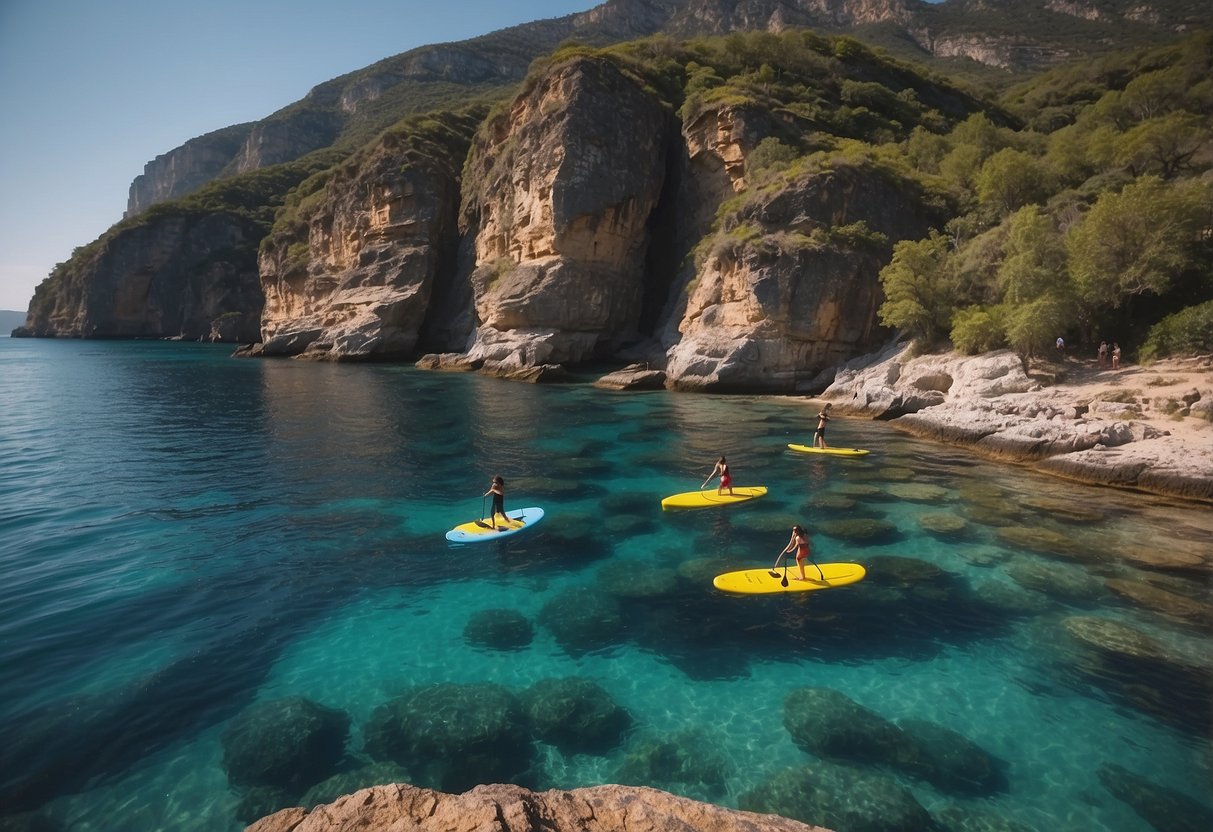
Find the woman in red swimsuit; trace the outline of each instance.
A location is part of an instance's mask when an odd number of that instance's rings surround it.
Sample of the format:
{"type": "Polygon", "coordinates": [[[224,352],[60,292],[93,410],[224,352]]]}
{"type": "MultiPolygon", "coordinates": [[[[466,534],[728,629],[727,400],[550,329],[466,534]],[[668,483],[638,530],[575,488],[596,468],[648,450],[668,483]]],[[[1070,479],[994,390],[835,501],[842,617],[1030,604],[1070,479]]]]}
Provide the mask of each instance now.
{"type": "MultiPolygon", "coordinates": [[[[789,542],[777,558],[771,571],[773,575],[783,560],[795,549],[795,557],[800,574],[797,580],[804,581],[809,580],[806,575],[804,565],[806,559],[813,563],[811,556],[811,542],[804,528],[798,524],[792,527],[792,532],[789,542]]],[[[816,563],[812,564],[818,569],[821,580],[825,581],[824,574],[816,563]]]]}
{"type": "Polygon", "coordinates": [[[719,475],[720,479],[720,483],[718,489],[718,494],[723,494],[727,490],[730,495],[733,495],[732,484],[732,478],[725,457],[722,455],[711,472],[700,488],[706,488],[707,483],[714,477],[719,475]]]}

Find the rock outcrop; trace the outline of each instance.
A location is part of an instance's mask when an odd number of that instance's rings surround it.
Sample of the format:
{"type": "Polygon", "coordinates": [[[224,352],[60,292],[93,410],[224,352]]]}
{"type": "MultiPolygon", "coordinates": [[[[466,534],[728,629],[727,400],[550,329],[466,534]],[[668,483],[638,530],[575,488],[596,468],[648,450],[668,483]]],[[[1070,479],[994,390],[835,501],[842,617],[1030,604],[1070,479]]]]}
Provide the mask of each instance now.
{"type": "Polygon", "coordinates": [[[1213,370],[1197,368],[1197,377],[1206,379],[1203,387],[1174,398],[1165,395],[1143,396],[1139,390],[1107,393],[1117,401],[1103,401],[1061,385],[1048,386],[1028,375],[1021,358],[1007,350],[969,358],[952,354],[913,357],[903,345],[894,345],[881,353],[847,363],[837,372],[835,380],[821,395],[835,403],[836,411],[890,420],[893,426],[925,438],[966,446],[992,458],[1033,463],[1040,470],[1084,482],[1129,487],[1160,494],[1213,501],[1213,444],[1209,440],[1212,429],[1194,432],[1167,428],[1169,415],[1184,406],[1191,413],[1199,402],[1213,397],[1213,370]]]}
{"type": "Polygon", "coordinates": [[[147,163],[142,174],[134,179],[129,190],[126,217],[134,216],[154,204],[189,194],[219,176],[230,165],[254,126],[249,123],[218,130],[193,139],[147,163]]]}
{"type": "Polygon", "coordinates": [[[299,355],[337,360],[380,358],[405,355],[412,352],[427,314],[435,281],[454,267],[460,168],[476,119],[469,115],[414,120],[385,135],[373,148],[334,173],[292,222],[274,233],[263,246],[260,257],[261,286],[266,299],[261,325],[261,343],[252,353],[270,356],[299,355]]]}
{"type": "Polygon", "coordinates": [[[120,338],[149,337],[248,342],[257,340],[262,299],[254,253],[264,230],[252,221],[228,213],[173,213],[164,214],[102,238],[79,260],[63,265],[36,289],[25,326],[15,331],[13,335],[32,337],[120,338]]]}
{"type": "Polygon", "coordinates": [[[249,825],[247,832],[342,832],[372,829],[405,829],[421,832],[597,832],[655,832],[829,832],[818,827],[781,817],[727,809],[642,787],[607,786],[538,793],[513,785],[481,785],[457,796],[401,784],[365,789],[309,811],[302,808],[285,809],[249,825]]]}
{"type": "Polygon", "coordinates": [[[818,373],[861,351],[873,348],[884,335],[877,325],[875,311],[884,297],[877,277],[895,241],[924,235],[929,219],[921,208],[921,196],[914,187],[861,162],[839,162],[830,168],[812,172],[775,191],[760,191],[708,241],[708,251],[691,286],[678,327],[681,338],[669,348],[667,373],[670,386],[680,389],[799,391],[810,389],[818,373]]]}
{"type": "Polygon", "coordinates": [[[637,338],[649,221],[659,198],[664,177],[668,116],[659,102],[605,59],[580,57],[553,67],[514,101],[508,111],[482,127],[469,159],[461,226],[472,241],[471,285],[477,326],[467,350],[470,358],[512,362],[524,365],[579,362],[613,351],[637,338]]]}

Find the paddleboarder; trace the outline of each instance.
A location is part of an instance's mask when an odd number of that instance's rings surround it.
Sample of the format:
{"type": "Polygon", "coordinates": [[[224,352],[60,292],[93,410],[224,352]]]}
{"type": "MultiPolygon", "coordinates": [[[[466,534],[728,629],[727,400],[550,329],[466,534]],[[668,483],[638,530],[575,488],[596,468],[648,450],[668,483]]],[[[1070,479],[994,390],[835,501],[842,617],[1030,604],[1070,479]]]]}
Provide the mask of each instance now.
{"type": "Polygon", "coordinates": [[[781,562],[785,560],[786,556],[794,551],[800,574],[796,580],[805,581],[809,580],[805,572],[804,563],[806,559],[818,569],[822,581],[824,581],[824,574],[818,565],[812,561],[811,541],[805,529],[801,525],[797,524],[792,527],[791,539],[777,558],[771,572],[772,576],[778,576],[777,571],[781,562]]]}
{"type": "Polygon", "coordinates": [[[493,495],[492,506],[489,517],[489,520],[495,530],[499,528],[496,524],[495,516],[500,513],[507,528],[510,526],[510,519],[506,514],[504,507],[504,479],[499,475],[494,475],[492,479],[490,489],[485,492],[484,496],[493,495]]]}
{"type": "Polygon", "coordinates": [[[720,479],[720,483],[718,489],[718,494],[724,494],[727,488],[728,495],[733,495],[732,480],[731,474],[727,464],[725,456],[722,455],[716,463],[712,471],[702,484],[701,489],[706,488],[708,482],[714,477],[719,475],[720,479]]]}
{"type": "Polygon", "coordinates": [[[825,449],[829,446],[825,443],[825,427],[830,418],[829,413],[833,403],[826,403],[818,415],[818,422],[814,436],[814,447],[825,449]]]}

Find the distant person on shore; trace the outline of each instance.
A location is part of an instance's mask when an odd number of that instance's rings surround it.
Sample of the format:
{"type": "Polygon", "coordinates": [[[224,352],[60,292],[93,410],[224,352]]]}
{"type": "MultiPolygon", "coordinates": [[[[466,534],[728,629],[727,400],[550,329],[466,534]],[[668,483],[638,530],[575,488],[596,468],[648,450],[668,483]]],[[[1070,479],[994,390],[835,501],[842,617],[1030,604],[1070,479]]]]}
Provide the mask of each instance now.
{"type": "Polygon", "coordinates": [[[1104,368],[1107,364],[1108,356],[1108,346],[1106,341],[1101,341],[1097,353],[1099,366],[1104,368]]]}
{"type": "Polygon", "coordinates": [[[778,577],[778,569],[781,563],[786,559],[787,555],[795,551],[795,557],[799,570],[799,576],[796,580],[805,581],[809,580],[805,572],[804,561],[808,560],[817,568],[821,580],[824,581],[824,574],[818,565],[812,561],[812,551],[811,542],[807,533],[803,527],[798,524],[793,526],[790,540],[777,558],[770,572],[773,577],[778,577]]]}
{"type": "Polygon", "coordinates": [[[492,506],[489,517],[489,521],[494,529],[498,529],[496,522],[496,515],[500,513],[507,528],[509,527],[510,519],[506,514],[504,507],[504,479],[499,475],[495,475],[492,479],[490,489],[485,492],[484,496],[493,495],[492,506]]]}
{"type": "Polygon", "coordinates": [[[1112,369],[1120,369],[1121,353],[1121,349],[1117,342],[1113,342],[1112,353],[1111,351],[1112,363],[1111,365],[1112,369]]]}
{"type": "Polygon", "coordinates": [[[733,495],[732,478],[725,456],[722,455],[716,463],[712,471],[702,484],[701,489],[706,488],[708,482],[714,477],[719,476],[720,480],[718,488],[718,494],[724,494],[727,489],[729,495],[733,495]]]}
{"type": "Polygon", "coordinates": [[[1060,335],[1056,340],[1055,344],[1057,352],[1064,358],[1065,352],[1065,343],[1063,338],[1060,335]]]}
{"type": "Polygon", "coordinates": [[[833,403],[826,403],[818,415],[818,422],[815,430],[813,442],[814,447],[823,448],[823,449],[828,447],[825,440],[825,432],[826,424],[830,418],[829,413],[833,403]]]}

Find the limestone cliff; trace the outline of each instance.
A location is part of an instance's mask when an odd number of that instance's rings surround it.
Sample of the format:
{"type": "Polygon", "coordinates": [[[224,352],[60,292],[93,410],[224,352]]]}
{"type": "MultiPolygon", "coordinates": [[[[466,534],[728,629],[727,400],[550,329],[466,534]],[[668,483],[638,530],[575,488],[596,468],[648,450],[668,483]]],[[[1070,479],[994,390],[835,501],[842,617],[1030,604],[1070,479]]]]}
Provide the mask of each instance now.
{"type": "Polygon", "coordinates": [[[130,187],[126,217],[134,216],[154,204],[191,193],[215,178],[232,162],[252,128],[252,124],[243,124],[215,131],[189,141],[177,148],[159,156],[145,165],[143,174],[135,178],[130,187]]]}
{"type": "Polygon", "coordinates": [[[726,809],[643,787],[607,786],[537,793],[513,785],[483,785],[457,796],[398,783],[365,789],[309,811],[300,808],[283,810],[249,825],[248,832],[338,832],[374,829],[405,829],[417,832],[626,832],[825,832],[829,830],[775,815],[726,809]]]}
{"type": "Polygon", "coordinates": [[[460,227],[472,242],[470,281],[477,326],[467,352],[471,358],[530,364],[578,362],[601,355],[637,338],[650,219],[661,193],[671,118],[657,99],[626,77],[616,65],[602,58],[578,57],[551,68],[480,131],[468,162],[460,227]]]}
{"type": "Polygon", "coordinates": [[[266,355],[290,355],[334,359],[364,359],[406,355],[413,350],[429,306],[435,279],[454,270],[460,169],[478,114],[411,120],[385,135],[369,150],[337,170],[267,238],[260,255],[261,286],[266,300],[261,326],[262,343],[254,352],[266,355]]]}
{"type": "Polygon", "coordinates": [[[223,213],[196,214],[171,212],[102,238],[80,257],[60,267],[36,289],[25,326],[13,335],[39,337],[87,337],[108,338],[161,337],[191,340],[256,341],[261,298],[255,261],[250,255],[265,230],[247,219],[223,213]]]}
{"type": "Polygon", "coordinates": [[[793,391],[810,389],[817,374],[888,336],[877,327],[875,312],[883,297],[878,278],[894,241],[922,236],[931,220],[916,186],[864,161],[841,161],[827,168],[811,170],[758,191],[700,247],[697,275],[687,287],[685,305],[677,324],[677,335],[667,332],[669,386],[682,389],[793,391]]]}

